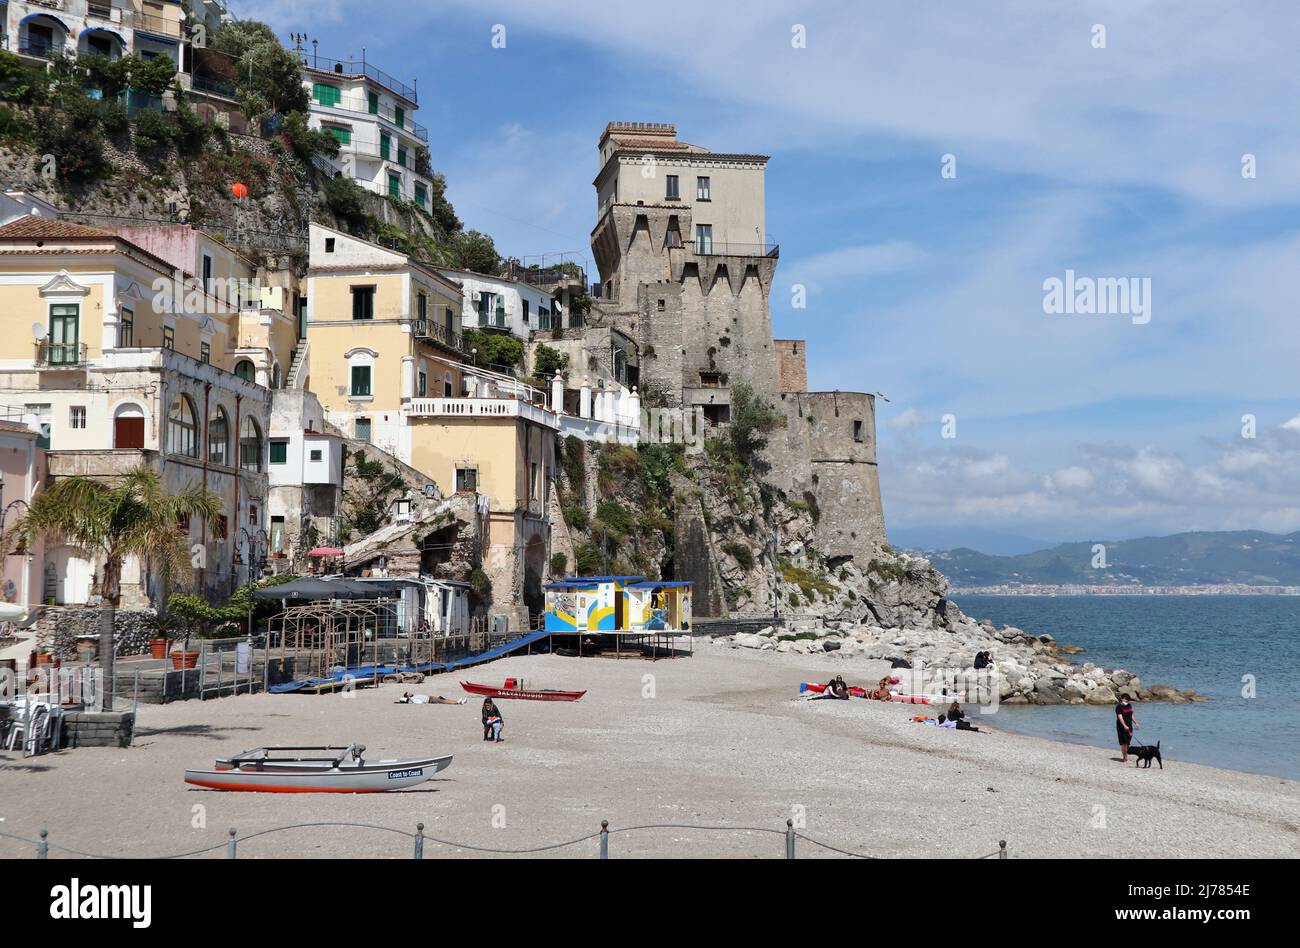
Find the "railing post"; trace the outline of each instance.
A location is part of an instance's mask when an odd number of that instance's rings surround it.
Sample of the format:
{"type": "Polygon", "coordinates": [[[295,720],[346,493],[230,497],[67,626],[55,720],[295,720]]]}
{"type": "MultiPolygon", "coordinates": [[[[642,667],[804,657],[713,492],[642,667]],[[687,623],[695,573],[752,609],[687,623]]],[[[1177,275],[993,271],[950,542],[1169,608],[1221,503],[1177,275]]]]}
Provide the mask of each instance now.
{"type": "Polygon", "coordinates": [[[414,848],[414,858],[418,860],[423,860],[424,844],[424,823],[417,823],[417,831],[415,835],[414,848]]]}
{"type": "Polygon", "coordinates": [[[599,859],[608,859],[608,821],[603,819],[601,823],[600,840],[600,846],[599,859]]]}
{"type": "Polygon", "coordinates": [[[795,835],[792,819],[787,819],[787,828],[785,837],[786,847],[786,858],[791,860],[795,858],[795,835]]]}
{"type": "Polygon", "coordinates": [[[48,859],[48,830],[42,829],[40,832],[40,840],[37,844],[37,859],[48,859]]]}
{"type": "Polygon", "coordinates": [[[999,859],[1004,859],[1008,858],[1007,851],[1007,844],[1006,840],[999,840],[999,859]]]}
{"type": "Polygon", "coordinates": [[[227,855],[229,859],[237,859],[237,835],[236,828],[231,827],[228,832],[227,855]]]}

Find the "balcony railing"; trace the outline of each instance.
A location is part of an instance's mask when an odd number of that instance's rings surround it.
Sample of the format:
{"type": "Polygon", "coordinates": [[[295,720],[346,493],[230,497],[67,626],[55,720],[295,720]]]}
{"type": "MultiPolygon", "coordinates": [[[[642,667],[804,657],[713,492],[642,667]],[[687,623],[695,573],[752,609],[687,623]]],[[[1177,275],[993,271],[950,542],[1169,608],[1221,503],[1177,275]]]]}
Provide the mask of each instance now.
{"type": "Polygon", "coordinates": [[[144,13],[137,13],[135,17],[135,29],[169,38],[177,39],[181,37],[181,25],[179,21],[144,13]]]}
{"type": "Polygon", "coordinates": [[[761,243],[745,243],[737,242],[705,241],[697,239],[694,245],[695,255],[700,256],[737,256],[760,257],[779,257],[779,246],[776,242],[771,240],[761,243]]]}
{"type": "Polygon", "coordinates": [[[38,366],[57,367],[77,367],[86,365],[88,361],[88,345],[84,343],[54,343],[47,340],[43,340],[36,343],[36,350],[35,361],[38,366]]]}
{"type": "Polygon", "coordinates": [[[381,106],[377,112],[355,106],[342,101],[335,103],[323,103],[313,99],[314,104],[322,108],[335,109],[361,115],[371,115],[380,117],[396,128],[406,132],[423,142],[428,143],[428,129],[407,116],[404,116],[403,121],[398,123],[395,110],[381,106]]]}
{"type": "Polygon", "coordinates": [[[330,73],[340,76],[363,76],[370,79],[411,102],[418,104],[418,92],[413,86],[409,86],[363,60],[359,62],[352,60],[345,61],[302,51],[299,56],[304,67],[320,72],[330,73]]]}
{"type": "Polygon", "coordinates": [[[449,329],[445,326],[431,320],[414,320],[412,330],[417,339],[425,339],[460,353],[466,352],[464,338],[460,333],[449,329]]]}
{"type": "Polygon", "coordinates": [[[461,398],[416,398],[411,401],[408,410],[409,415],[439,417],[468,418],[518,418],[558,429],[559,423],[557,415],[548,409],[517,398],[484,398],[465,397],[461,398]]]}

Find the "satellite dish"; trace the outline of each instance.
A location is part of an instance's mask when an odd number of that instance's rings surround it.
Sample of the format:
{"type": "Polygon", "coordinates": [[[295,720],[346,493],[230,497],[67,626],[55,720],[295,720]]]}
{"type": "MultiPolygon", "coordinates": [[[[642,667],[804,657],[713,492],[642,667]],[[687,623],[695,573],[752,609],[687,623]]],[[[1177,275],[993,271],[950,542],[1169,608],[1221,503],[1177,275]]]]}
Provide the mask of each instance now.
{"type": "Polygon", "coordinates": [[[43,341],[47,335],[47,329],[42,323],[32,323],[32,334],[37,341],[43,341]]]}

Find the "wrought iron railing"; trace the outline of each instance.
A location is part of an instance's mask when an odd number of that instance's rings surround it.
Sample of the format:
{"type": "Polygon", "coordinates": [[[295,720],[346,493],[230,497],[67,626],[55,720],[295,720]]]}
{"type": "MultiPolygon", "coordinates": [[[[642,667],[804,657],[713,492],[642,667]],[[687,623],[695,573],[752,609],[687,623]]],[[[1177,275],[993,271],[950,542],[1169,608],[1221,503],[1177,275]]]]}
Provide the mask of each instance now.
{"type": "Polygon", "coordinates": [[[464,339],[461,333],[449,329],[433,320],[414,320],[413,331],[417,338],[427,339],[458,352],[466,352],[464,339]]]}
{"type": "Polygon", "coordinates": [[[38,366],[76,366],[85,365],[88,360],[88,345],[84,343],[54,343],[47,340],[43,340],[36,343],[36,352],[35,361],[38,366]]]}

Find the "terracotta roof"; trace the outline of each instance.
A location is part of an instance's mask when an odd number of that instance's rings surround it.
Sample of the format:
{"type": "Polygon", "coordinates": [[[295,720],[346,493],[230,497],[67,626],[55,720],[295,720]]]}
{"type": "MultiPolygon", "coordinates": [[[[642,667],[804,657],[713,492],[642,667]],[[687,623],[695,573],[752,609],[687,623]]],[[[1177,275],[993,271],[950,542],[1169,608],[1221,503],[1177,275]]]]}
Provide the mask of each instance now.
{"type": "Polygon", "coordinates": [[[28,215],[17,219],[0,228],[0,239],[115,239],[116,235],[106,230],[55,219],[46,218],[34,215],[28,215]]]}
{"type": "Polygon", "coordinates": [[[651,139],[627,137],[616,135],[609,137],[619,145],[628,147],[637,148],[671,150],[685,150],[692,147],[687,143],[670,139],[651,139]]]}

